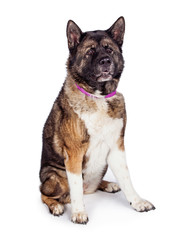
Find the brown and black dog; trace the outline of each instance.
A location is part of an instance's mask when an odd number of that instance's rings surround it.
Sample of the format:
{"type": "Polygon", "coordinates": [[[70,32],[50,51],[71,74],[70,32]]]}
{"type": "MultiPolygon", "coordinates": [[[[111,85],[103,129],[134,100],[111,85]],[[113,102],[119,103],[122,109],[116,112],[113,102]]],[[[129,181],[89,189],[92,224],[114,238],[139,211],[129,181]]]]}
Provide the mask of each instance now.
{"type": "Polygon", "coordinates": [[[70,52],[67,64],[67,76],[63,86],[55,102],[44,127],[43,134],[43,148],[40,175],[41,185],[40,189],[42,197],[42,201],[46,204],[53,215],[62,215],[64,211],[64,205],[71,202],[72,215],[71,220],[75,223],[80,223],[85,224],[88,220],[83,201],[83,193],[92,193],[99,189],[100,190],[113,193],[122,190],[133,208],[139,212],[148,211],[155,208],[151,203],[143,199],[137,194],[132,185],[130,178],[125,156],[124,137],[126,122],[126,113],[124,99],[122,94],[116,91],[124,66],[124,62],[121,49],[125,30],[125,22],[123,17],[120,17],[107,31],[98,31],[82,32],[74,22],[70,20],[67,26],[67,33],[69,52],[70,52]],[[109,165],[119,184],[109,182],[102,180],[109,165]]]}

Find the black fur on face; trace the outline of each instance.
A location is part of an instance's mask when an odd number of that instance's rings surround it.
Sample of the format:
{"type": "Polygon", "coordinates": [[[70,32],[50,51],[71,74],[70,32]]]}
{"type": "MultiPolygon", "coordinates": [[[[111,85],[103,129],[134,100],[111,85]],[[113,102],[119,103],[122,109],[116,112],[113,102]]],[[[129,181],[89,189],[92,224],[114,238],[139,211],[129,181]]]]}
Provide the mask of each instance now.
{"type": "Polygon", "coordinates": [[[116,90],[120,77],[124,67],[124,62],[121,48],[123,41],[124,31],[125,27],[124,20],[121,16],[112,26],[112,27],[105,31],[94,31],[82,33],[80,29],[73,21],[69,21],[67,28],[68,45],[70,52],[68,63],[68,70],[74,78],[77,83],[90,92],[93,93],[98,90],[100,94],[105,95],[110,93],[116,90]]]}

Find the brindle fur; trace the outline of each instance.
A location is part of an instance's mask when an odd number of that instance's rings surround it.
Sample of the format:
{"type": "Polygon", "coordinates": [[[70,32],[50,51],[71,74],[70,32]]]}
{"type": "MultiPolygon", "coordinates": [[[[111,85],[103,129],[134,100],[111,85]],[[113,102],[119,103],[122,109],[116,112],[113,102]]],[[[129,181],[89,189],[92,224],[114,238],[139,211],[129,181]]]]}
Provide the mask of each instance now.
{"type": "MultiPolygon", "coordinates": [[[[56,215],[53,209],[56,204],[65,204],[70,202],[69,189],[66,173],[66,169],[71,172],[76,173],[81,173],[88,160],[85,156],[89,143],[89,135],[84,123],[75,112],[76,108],[82,112],[95,112],[97,107],[92,98],[84,95],[76,88],[75,83],[90,93],[95,94],[97,90],[100,95],[106,95],[116,90],[124,65],[124,61],[122,55],[121,46],[123,41],[124,25],[124,19],[120,17],[111,28],[106,31],[96,31],[83,33],[73,21],[69,21],[67,28],[68,43],[70,54],[67,63],[67,78],[54,104],[44,127],[43,134],[43,146],[41,163],[40,176],[41,184],[40,189],[42,196],[42,201],[47,204],[51,212],[56,215]],[[93,73],[96,69],[98,60],[107,54],[114,63],[115,67],[113,78],[111,81],[99,82],[95,81],[93,73]],[[91,48],[96,49],[95,55],[89,56],[86,54],[91,48]],[[107,52],[107,48],[112,48],[112,53],[107,52]]],[[[118,143],[120,148],[124,150],[124,144],[123,139],[126,120],[126,116],[124,100],[122,95],[117,93],[114,97],[107,99],[108,109],[108,115],[112,118],[122,118],[124,122],[124,126],[118,143]]],[[[107,182],[100,182],[100,190],[105,189],[107,182]]],[[[106,167],[101,179],[103,179],[107,169],[106,167]]]]}

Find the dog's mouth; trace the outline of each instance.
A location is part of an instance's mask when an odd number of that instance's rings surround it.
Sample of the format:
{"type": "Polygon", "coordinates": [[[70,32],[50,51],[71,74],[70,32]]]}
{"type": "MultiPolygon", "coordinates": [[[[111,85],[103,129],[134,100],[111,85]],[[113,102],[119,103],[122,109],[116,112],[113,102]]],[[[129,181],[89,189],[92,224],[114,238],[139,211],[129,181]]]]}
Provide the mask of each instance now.
{"type": "Polygon", "coordinates": [[[111,81],[113,78],[111,73],[107,71],[106,72],[102,72],[98,75],[95,77],[97,77],[97,81],[100,82],[111,81]]]}

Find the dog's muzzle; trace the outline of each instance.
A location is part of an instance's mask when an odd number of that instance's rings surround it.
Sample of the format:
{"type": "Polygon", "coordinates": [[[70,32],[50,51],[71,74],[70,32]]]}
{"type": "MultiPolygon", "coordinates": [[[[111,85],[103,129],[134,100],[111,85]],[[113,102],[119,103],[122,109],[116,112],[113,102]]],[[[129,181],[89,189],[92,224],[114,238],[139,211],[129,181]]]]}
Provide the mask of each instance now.
{"type": "Polygon", "coordinates": [[[100,82],[108,81],[112,80],[113,77],[112,77],[114,66],[110,57],[108,56],[101,58],[98,64],[98,69],[100,73],[99,73],[97,77],[97,81],[100,82]]]}

